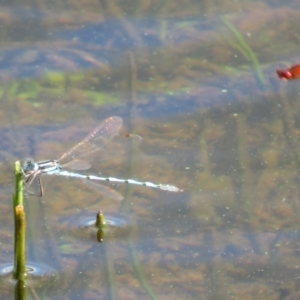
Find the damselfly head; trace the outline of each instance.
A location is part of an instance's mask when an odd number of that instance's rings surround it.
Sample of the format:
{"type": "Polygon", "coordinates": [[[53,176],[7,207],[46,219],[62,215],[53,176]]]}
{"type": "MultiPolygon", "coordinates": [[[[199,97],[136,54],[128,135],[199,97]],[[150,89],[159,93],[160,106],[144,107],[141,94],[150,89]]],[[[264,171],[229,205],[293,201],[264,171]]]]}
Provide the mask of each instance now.
{"type": "Polygon", "coordinates": [[[22,168],[24,173],[29,173],[37,171],[39,167],[38,164],[32,159],[28,158],[24,160],[22,168]]]}

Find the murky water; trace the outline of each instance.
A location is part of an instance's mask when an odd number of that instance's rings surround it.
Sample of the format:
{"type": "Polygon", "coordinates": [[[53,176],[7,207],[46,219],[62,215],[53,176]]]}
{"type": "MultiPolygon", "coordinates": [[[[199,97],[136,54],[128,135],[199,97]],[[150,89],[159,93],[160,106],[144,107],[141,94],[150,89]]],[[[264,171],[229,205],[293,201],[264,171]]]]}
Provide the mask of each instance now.
{"type": "Polygon", "coordinates": [[[298,48],[299,4],[295,1],[284,4],[273,1],[258,2],[202,1],[127,2],[122,4],[112,1],[82,3],[40,2],[39,6],[29,1],[27,5],[1,5],[0,88],[0,138],[1,142],[0,203],[1,210],[0,227],[0,273],[1,299],[11,299],[21,290],[11,278],[14,244],[11,196],[14,188],[13,165],[15,160],[31,157],[37,160],[55,159],[78,142],[103,119],[115,115],[122,117],[125,122],[120,134],[135,133],[144,138],[138,148],[110,160],[95,160],[88,174],[137,179],[178,186],[184,192],[174,193],[143,187],[118,184],[107,184],[125,198],[121,201],[114,201],[94,191],[75,179],[43,177],[45,197],[26,197],[28,279],[25,283],[26,299],[282,299],[299,299],[299,212],[300,208],[299,111],[300,81],[283,82],[277,78],[275,69],[299,62],[298,48]],[[107,221],[103,242],[97,242],[99,232],[94,225],[97,211],[103,211],[107,221]]]}

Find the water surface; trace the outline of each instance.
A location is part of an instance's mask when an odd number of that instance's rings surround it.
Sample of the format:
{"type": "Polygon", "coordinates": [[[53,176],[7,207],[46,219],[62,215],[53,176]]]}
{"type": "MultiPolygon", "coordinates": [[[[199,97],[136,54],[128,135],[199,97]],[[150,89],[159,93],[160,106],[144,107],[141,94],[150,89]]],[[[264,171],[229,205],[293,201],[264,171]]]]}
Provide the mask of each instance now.
{"type": "MultiPolygon", "coordinates": [[[[299,62],[298,35],[299,4],[295,1],[284,4],[273,1],[226,1],[222,3],[202,1],[127,2],[122,5],[113,1],[81,3],[59,2],[34,4],[29,1],[27,5],[2,5],[0,18],[2,24],[0,54],[0,117],[1,165],[0,179],[1,233],[0,247],[2,272],[7,272],[13,263],[13,223],[11,203],[13,188],[13,162],[30,156],[37,160],[55,159],[78,142],[98,123],[109,116],[118,115],[125,121],[120,134],[135,133],[143,137],[140,147],[108,161],[96,160],[88,173],[177,185],[184,192],[172,193],[143,187],[114,184],[110,186],[124,196],[124,201],[115,201],[90,189],[75,179],[44,177],[45,196],[41,199],[32,196],[26,198],[28,266],[37,273],[27,283],[27,299],[297,299],[299,275],[299,108],[299,82],[281,82],[276,76],[275,69],[299,62]],[[94,217],[99,210],[103,211],[110,225],[102,243],[97,242],[97,231],[92,227],[94,217]]],[[[1,299],[12,299],[14,295],[14,282],[2,276],[1,299]]]]}

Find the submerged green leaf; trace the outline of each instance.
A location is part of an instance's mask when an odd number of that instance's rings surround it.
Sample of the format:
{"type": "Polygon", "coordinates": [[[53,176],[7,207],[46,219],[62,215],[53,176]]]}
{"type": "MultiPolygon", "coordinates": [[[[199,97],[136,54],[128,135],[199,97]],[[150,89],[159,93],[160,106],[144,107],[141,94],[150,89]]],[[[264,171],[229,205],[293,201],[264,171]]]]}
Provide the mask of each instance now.
{"type": "Polygon", "coordinates": [[[119,100],[117,97],[113,97],[113,96],[106,93],[102,93],[98,91],[85,91],[84,94],[89,98],[90,98],[95,105],[111,104],[114,104],[119,102],[119,100]]]}
{"type": "Polygon", "coordinates": [[[231,24],[225,17],[221,17],[222,20],[226,27],[232,32],[236,39],[237,39],[238,43],[234,43],[233,47],[237,49],[245,58],[246,59],[252,62],[254,66],[257,79],[259,80],[260,84],[264,85],[265,83],[265,79],[262,70],[262,68],[255,53],[252,49],[247,43],[242,35],[238,30],[238,29],[231,24]]]}

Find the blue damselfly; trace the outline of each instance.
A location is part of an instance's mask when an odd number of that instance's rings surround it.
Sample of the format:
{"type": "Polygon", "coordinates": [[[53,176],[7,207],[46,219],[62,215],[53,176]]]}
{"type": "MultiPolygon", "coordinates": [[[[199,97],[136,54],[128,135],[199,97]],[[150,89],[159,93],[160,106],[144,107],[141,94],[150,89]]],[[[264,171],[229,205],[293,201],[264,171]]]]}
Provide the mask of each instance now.
{"type": "MultiPolygon", "coordinates": [[[[58,160],[47,160],[39,162],[36,162],[32,159],[26,159],[23,164],[22,171],[23,169],[24,183],[26,186],[30,186],[36,179],[39,186],[39,194],[34,194],[40,197],[44,195],[41,179],[41,174],[80,178],[87,181],[97,181],[118,182],[146,186],[172,192],[182,191],[173,185],[157,184],[150,182],[143,182],[130,179],[120,179],[112,177],[103,177],[92,175],[85,175],[68,171],[67,169],[82,170],[89,169],[90,165],[86,160],[81,160],[99,153],[96,152],[104,149],[114,137],[118,134],[123,122],[121,117],[113,116],[103,121],[85,138],[79,143],[61,156],[58,160]]],[[[142,140],[140,136],[132,134],[133,135],[126,135],[123,140],[124,141],[119,143],[121,151],[132,144],[138,144],[142,140]]],[[[103,156],[109,156],[118,149],[112,149],[107,154],[103,152],[103,156]]]]}

